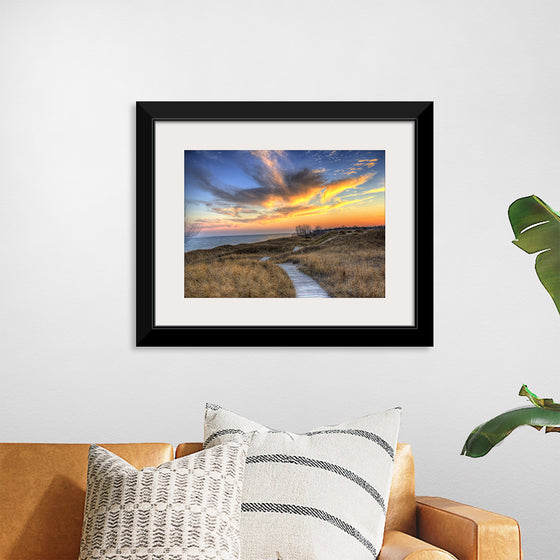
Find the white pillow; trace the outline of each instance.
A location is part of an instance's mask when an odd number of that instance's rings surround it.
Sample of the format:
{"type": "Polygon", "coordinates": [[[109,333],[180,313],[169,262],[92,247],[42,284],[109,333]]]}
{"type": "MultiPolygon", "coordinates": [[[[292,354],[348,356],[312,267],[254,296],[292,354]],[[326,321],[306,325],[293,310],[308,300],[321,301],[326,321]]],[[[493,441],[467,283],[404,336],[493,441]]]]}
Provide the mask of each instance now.
{"type": "Polygon", "coordinates": [[[376,559],[382,544],[386,512],[401,412],[400,407],[333,426],[323,426],[302,435],[270,429],[215,405],[206,405],[204,447],[211,447],[246,433],[255,432],[250,443],[244,480],[241,521],[241,560],[369,560],[376,559]]]}
{"type": "Polygon", "coordinates": [[[236,441],[153,467],[139,470],[108,450],[93,444],[89,452],[86,499],[79,560],[109,559],[114,560],[239,560],[239,530],[241,489],[248,443],[236,441]]]}

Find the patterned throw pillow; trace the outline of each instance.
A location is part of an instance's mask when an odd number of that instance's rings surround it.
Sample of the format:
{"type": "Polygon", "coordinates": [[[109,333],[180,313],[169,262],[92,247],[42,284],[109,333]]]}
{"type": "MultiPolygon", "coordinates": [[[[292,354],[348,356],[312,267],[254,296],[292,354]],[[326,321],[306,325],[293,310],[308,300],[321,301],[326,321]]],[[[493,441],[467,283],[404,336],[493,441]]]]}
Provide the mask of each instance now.
{"type": "Polygon", "coordinates": [[[397,408],[334,426],[320,427],[304,434],[296,434],[271,429],[214,405],[207,405],[205,421],[205,447],[211,447],[244,433],[255,432],[250,443],[244,482],[241,521],[241,556],[243,560],[375,560],[381,547],[401,410],[397,408]]]}
{"type": "Polygon", "coordinates": [[[241,491],[247,448],[247,443],[238,440],[154,467],[138,470],[118,456],[99,446],[91,445],[89,452],[86,499],[79,560],[219,560],[239,560],[239,530],[241,491]]]}

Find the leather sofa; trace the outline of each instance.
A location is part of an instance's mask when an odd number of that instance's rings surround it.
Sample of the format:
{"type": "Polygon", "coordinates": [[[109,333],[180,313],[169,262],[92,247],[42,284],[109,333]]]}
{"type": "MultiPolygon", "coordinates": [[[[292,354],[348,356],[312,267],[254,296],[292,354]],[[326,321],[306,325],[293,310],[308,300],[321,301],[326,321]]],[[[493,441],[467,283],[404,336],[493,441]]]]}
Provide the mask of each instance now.
{"type": "MultiPolygon", "coordinates": [[[[57,444],[1,443],[0,448],[0,560],[74,560],[78,558],[86,483],[88,444],[57,444]]],[[[384,542],[378,560],[515,560],[522,559],[519,526],[513,519],[441,498],[416,496],[413,458],[410,445],[398,444],[388,509],[384,542]]],[[[198,451],[203,447],[200,443],[184,443],[179,445],[174,454],[172,445],[163,443],[141,443],[137,444],[108,444],[103,446],[120,456],[137,468],[152,466],[198,451]]]]}

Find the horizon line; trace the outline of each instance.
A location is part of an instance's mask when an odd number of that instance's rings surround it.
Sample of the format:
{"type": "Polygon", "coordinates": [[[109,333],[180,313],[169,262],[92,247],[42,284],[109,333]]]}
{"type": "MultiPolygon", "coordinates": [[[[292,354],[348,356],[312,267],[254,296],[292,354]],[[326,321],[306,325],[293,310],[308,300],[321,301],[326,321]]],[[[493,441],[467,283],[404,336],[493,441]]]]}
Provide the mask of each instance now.
{"type": "MultiPolygon", "coordinates": [[[[284,231],[266,231],[256,232],[252,229],[242,233],[238,231],[235,233],[230,233],[226,231],[214,232],[209,232],[213,235],[205,235],[204,230],[194,237],[230,237],[252,235],[265,235],[294,234],[296,229],[292,229],[284,231]]],[[[325,227],[320,229],[327,230],[331,230],[344,228],[349,229],[356,228],[354,229],[366,228],[385,227],[385,224],[377,224],[373,225],[351,225],[349,226],[343,225],[331,227],[325,227]]]]}

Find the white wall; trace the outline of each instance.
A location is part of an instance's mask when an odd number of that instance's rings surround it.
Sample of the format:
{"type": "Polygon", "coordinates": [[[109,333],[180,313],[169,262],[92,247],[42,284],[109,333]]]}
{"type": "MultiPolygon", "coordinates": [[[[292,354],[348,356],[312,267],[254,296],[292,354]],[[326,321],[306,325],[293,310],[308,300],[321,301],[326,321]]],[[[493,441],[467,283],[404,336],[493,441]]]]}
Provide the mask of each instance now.
{"type": "Polygon", "coordinates": [[[475,425],[504,410],[524,403],[515,394],[523,382],[542,395],[560,397],[558,366],[559,316],[532,269],[532,259],[513,246],[506,210],[513,199],[533,192],[560,209],[559,2],[433,0],[392,2],[352,0],[195,2],[22,0],[0,4],[0,208],[1,316],[0,441],[199,441],[204,401],[211,400],[271,425],[298,431],[396,405],[405,407],[401,438],[415,447],[418,493],[446,496],[510,515],[520,520],[526,559],[541,560],[557,558],[560,437],[521,429],[485,459],[473,460],[458,455],[465,438],[475,425]],[[138,349],[134,348],[135,123],[135,100],[434,100],[436,104],[435,150],[435,347],[431,349],[138,349]]]}

